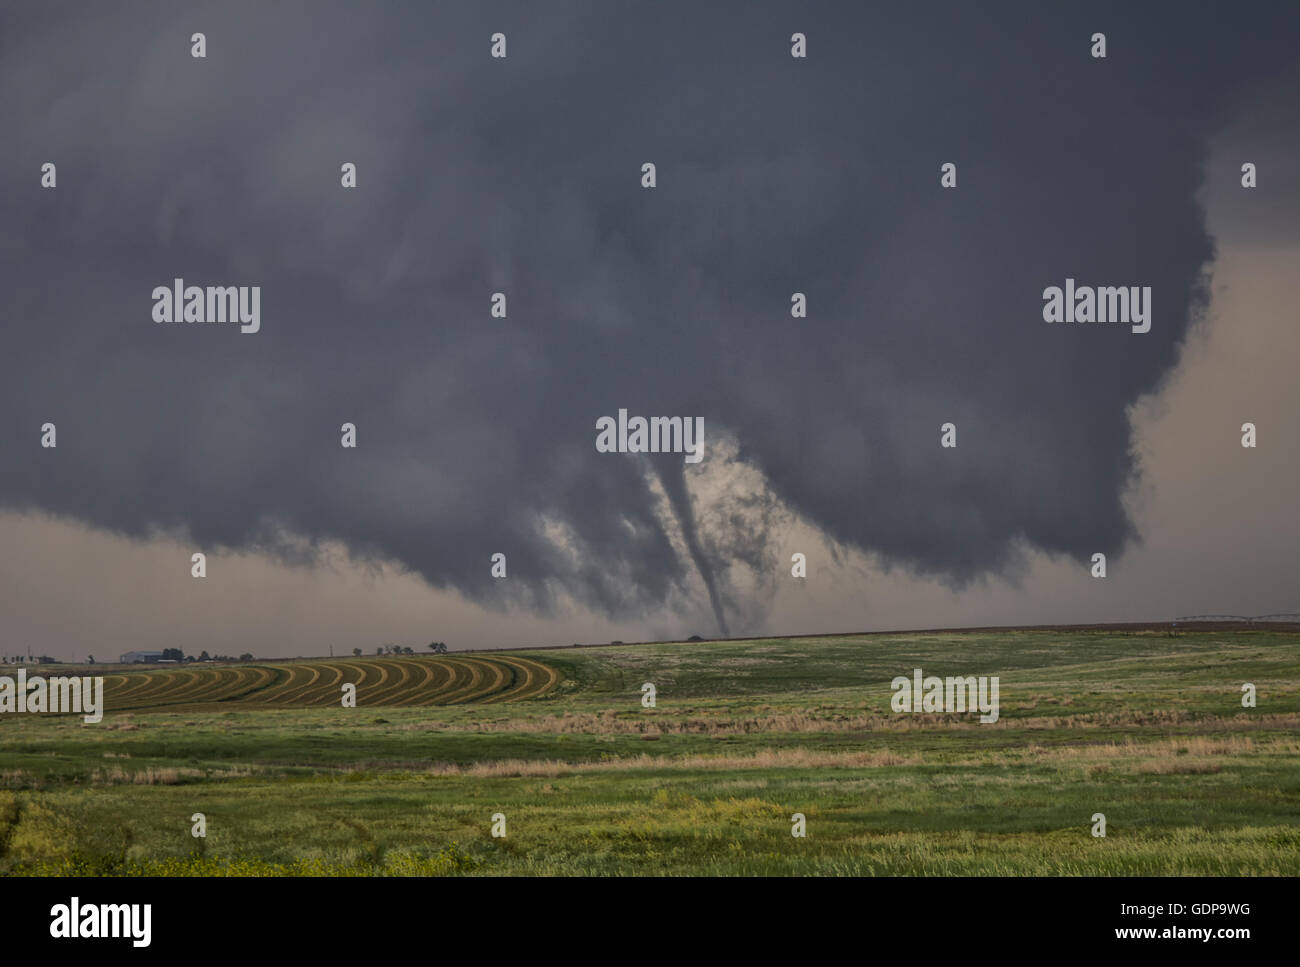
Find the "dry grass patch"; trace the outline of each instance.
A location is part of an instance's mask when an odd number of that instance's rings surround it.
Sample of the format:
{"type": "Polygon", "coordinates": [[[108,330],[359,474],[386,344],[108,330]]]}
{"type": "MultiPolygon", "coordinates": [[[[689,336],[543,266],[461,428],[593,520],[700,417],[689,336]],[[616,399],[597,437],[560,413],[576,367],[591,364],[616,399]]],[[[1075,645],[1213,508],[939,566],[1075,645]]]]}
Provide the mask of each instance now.
{"type": "Polygon", "coordinates": [[[1141,774],[1215,774],[1242,757],[1263,754],[1294,756],[1300,754],[1300,738],[1288,736],[1260,737],[1229,735],[1192,735],[1139,741],[1131,739],[1121,743],[1091,743],[1071,746],[1047,747],[1035,744],[1015,753],[963,760],[962,765],[994,764],[1005,765],[1041,764],[1076,765],[1084,767],[1089,777],[1103,777],[1114,772],[1141,774]]]}
{"type": "Polygon", "coordinates": [[[735,755],[667,757],[641,755],[574,763],[549,760],[498,760],[467,765],[437,764],[425,769],[426,774],[442,776],[506,777],[535,777],[552,778],[565,775],[610,771],[665,770],[681,771],[836,767],[841,768],[872,768],[916,764],[919,760],[911,759],[883,750],[871,752],[818,752],[802,749],[763,749],[750,756],[735,755]]]}
{"type": "MultiPolygon", "coordinates": [[[[1178,710],[1133,712],[1129,711],[1028,717],[1004,717],[995,723],[980,723],[977,713],[877,713],[854,708],[824,707],[799,712],[738,714],[728,711],[635,713],[610,709],[597,712],[567,712],[563,714],[445,724],[420,722],[398,726],[398,730],[492,733],[613,735],[741,735],[827,733],[909,732],[918,730],[1021,729],[1036,730],[1194,726],[1206,730],[1300,728],[1300,714],[1290,713],[1254,716],[1217,716],[1178,710]]],[[[1069,707],[1073,700],[1038,697],[1033,699],[1069,707]]],[[[1021,705],[1020,709],[1031,709],[1034,705],[1021,705]]]]}
{"type": "Polygon", "coordinates": [[[208,770],[185,767],[145,767],[140,769],[130,770],[119,767],[95,770],[89,779],[93,785],[175,785],[190,781],[249,777],[261,771],[248,765],[219,770],[208,770]]]}

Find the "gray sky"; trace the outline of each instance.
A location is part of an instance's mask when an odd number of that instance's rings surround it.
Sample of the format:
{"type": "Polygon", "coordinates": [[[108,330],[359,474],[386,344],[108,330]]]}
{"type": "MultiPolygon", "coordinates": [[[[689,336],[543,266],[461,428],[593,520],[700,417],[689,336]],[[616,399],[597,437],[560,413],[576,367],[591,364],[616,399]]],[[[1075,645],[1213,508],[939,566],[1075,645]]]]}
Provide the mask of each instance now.
{"type": "Polygon", "coordinates": [[[1295,268],[1300,264],[1294,141],[1296,15],[1260,12],[1006,8],[997,16],[948,5],[870,20],[861,5],[688,5],[675,17],[642,5],[549,4],[134,7],[89,17],[35,4],[3,15],[0,119],[11,149],[0,162],[0,313],[7,351],[0,360],[0,631],[4,651],[109,656],[133,647],[304,655],[438,639],[463,648],[717,633],[706,574],[733,635],[977,624],[1158,619],[1202,611],[1297,611],[1295,268]],[[152,322],[150,291],[180,275],[190,284],[262,286],[262,330],[152,322]],[[1041,291],[1065,281],[1153,287],[1153,329],[1043,323],[1041,291]],[[596,453],[595,420],[618,412],[704,417],[706,460],[596,453]],[[809,59],[788,56],[792,31],[808,33],[809,59]],[[1260,188],[1239,187],[1241,162],[1258,163],[1260,188]],[[1107,31],[1107,59],[1087,56],[1092,31],[1107,31]],[[488,316],[491,292],[507,292],[509,318],[488,316]],[[791,292],[808,293],[808,319],[789,317],[791,292]],[[958,424],[958,448],[939,448],[939,424],[958,424]],[[341,162],[358,164],[358,189],[339,187],[341,162]],[[506,32],[509,57],[491,60],[488,36],[506,32]],[[788,576],[793,552],[808,554],[807,581],[788,576]],[[192,31],[207,32],[208,58],[189,57],[192,31]],[[958,164],[958,188],[939,188],[942,162],[958,164]],[[58,188],[39,187],[42,162],[58,164],[58,188]],[[507,553],[509,578],[491,578],[488,557],[507,553]],[[189,577],[193,551],[208,553],[208,577],[189,577]],[[58,448],[38,446],[43,422],[58,424],[58,448]],[[341,423],[357,424],[358,448],[339,447],[341,423]],[[1106,552],[1109,577],[1092,579],[1087,561],[1106,552]],[[658,165],[658,188],[640,188],[644,161],[658,165]],[[1256,450],[1239,446],[1245,421],[1260,428],[1256,450]]]}

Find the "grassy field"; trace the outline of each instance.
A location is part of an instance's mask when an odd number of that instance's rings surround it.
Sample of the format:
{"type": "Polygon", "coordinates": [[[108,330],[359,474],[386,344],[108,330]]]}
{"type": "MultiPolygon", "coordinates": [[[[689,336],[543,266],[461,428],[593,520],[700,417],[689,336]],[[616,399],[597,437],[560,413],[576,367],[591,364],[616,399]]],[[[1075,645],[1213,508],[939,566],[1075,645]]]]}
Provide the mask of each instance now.
{"type": "Polygon", "coordinates": [[[661,644],[434,657],[341,659],[105,674],[107,713],[97,726],[73,716],[0,715],[0,872],[11,874],[518,874],[1297,875],[1300,861],[1300,635],[1275,632],[1124,633],[1098,630],[920,634],[661,644]],[[928,675],[997,675],[1002,695],[999,722],[981,725],[976,714],[893,713],[889,681],[919,666],[928,675]],[[342,708],[337,697],[343,681],[360,681],[357,708],[342,708]],[[1241,685],[1258,688],[1258,708],[1242,708],[1241,685]],[[641,707],[643,682],[657,687],[657,708],[641,707]],[[190,835],[194,813],[206,816],[207,837],[190,835]],[[794,813],[806,816],[807,837],[791,836],[794,813]],[[1106,838],[1090,834],[1097,812],[1106,815],[1106,838]],[[494,814],[505,814],[506,836],[491,836],[494,814]]]}

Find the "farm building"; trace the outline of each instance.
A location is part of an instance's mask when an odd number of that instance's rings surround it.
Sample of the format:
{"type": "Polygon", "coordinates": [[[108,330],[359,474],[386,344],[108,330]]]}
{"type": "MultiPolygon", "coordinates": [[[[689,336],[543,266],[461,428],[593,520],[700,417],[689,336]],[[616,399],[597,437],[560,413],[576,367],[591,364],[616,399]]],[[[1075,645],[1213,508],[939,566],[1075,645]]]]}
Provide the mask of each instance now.
{"type": "Polygon", "coordinates": [[[131,651],[120,655],[120,662],[124,664],[148,662],[157,662],[161,660],[162,656],[162,651],[131,651]]]}

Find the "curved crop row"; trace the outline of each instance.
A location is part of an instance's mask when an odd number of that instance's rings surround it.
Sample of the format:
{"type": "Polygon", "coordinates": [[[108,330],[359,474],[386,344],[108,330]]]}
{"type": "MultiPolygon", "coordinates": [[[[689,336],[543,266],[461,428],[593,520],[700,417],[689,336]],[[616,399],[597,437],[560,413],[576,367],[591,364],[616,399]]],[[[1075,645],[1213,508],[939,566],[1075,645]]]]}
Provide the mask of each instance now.
{"type": "Polygon", "coordinates": [[[560,682],[556,670],[538,660],[498,655],[487,657],[459,655],[455,656],[372,657],[244,665],[208,665],[120,672],[105,677],[105,706],[110,710],[190,710],[242,707],[294,707],[339,705],[344,684],[355,685],[358,706],[412,706],[511,701],[534,698],[546,694],[560,682]]]}

